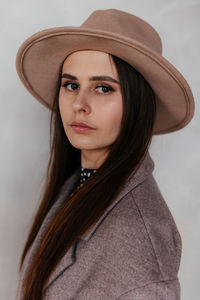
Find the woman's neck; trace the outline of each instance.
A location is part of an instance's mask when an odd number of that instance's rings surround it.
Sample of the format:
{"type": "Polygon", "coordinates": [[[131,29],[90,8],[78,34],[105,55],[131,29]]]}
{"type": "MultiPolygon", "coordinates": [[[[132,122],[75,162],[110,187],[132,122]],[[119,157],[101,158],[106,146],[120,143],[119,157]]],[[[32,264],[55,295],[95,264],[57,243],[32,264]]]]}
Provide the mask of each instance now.
{"type": "Polygon", "coordinates": [[[90,169],[97,169],[102,165],[106,158],[108,154],[105,150],[106,149],[97,150],[93,150],[95,149],[89,150],[85,149],[81,151],[81,165],[83,168],[90,169]]]}

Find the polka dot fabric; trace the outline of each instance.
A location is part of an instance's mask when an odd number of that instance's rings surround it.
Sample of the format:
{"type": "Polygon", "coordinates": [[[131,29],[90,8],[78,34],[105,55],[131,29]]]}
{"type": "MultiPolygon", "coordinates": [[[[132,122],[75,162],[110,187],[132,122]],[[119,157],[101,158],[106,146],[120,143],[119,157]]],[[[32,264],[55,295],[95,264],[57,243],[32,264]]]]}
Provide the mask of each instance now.
{"type": "Polygon", "coordinates": [[[74,187],[73,192],[72,190],[71,197],[75,192],[75,191],[81,187],[91,175],[97,171],[98,170],[93,169],[89,169],[81,167],[80,170],[80,176],[77,182],[74,187]]]}
{"type": "Polygon", "coordinates": [[[92,174],[96,172],[96,170],[90,169],[85,168],[81,167],[80,182],[80,184],[84,183],[92,174]]]}

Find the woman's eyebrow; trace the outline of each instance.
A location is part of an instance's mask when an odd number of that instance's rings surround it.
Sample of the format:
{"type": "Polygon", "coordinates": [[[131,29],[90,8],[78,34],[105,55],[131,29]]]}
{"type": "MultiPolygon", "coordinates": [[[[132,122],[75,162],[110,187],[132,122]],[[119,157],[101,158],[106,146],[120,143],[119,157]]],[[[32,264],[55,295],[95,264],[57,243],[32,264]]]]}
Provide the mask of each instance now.
{"type": "MultiPolygon", "coordinates": [[[[93,76],[88,79],[91,81],[106,81],[113,82],[119,84],[119,83],[120,82],[115,79],[109,76],[93,76]]],[[[72,80],[78,80],[76,76],[75,78],[75,76],[68,73],[64,73],[63,75],[62,73],[62,78],[66,78],[72,80]]]]}

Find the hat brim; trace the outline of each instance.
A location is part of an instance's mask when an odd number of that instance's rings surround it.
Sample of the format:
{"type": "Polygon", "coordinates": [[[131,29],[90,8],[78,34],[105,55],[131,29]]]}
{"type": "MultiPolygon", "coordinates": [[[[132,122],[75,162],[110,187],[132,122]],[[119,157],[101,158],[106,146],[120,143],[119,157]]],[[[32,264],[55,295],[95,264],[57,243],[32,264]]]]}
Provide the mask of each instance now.
{"type": "Polygon", "coordinates": [[[16,69],[21,80],[30,93],[40,102],[48,108],[51,109],[57,87],[58,78],[61,65],[69,54],[81,50],[96,50],[101,51],[115,55],[127,62],[140,72],[149,83],[156,95],[157,111],[153,134],[160,134],[169,133],[180,129],[187,125],[193,117],[194,111],[194,99],[190,87],[178,70],[161,55],[138,42],[134,40],[125,38],[117,34],[110,34],[104,31],[94,30],[77,27],[58,27],[40,31],[27,39],[21,46],[18,51],[16,59],[16,69]]]}

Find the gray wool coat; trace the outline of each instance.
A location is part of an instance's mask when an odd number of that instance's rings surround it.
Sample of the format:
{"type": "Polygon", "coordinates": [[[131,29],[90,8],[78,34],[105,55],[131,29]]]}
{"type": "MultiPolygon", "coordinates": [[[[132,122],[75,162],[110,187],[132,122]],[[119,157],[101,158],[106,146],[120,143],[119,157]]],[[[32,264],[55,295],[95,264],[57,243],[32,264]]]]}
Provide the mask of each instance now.
{"type": "MultiPolygon", "coordinates": [[[[74,244],[63,258],[50,277],[44,299],[57,300],[73,299],[80,300],[106,300],[110,299],[121,300],[180,300],[180,285],[177,275],[179,267],[181,254],[181,239],[173,218],[160,192],[152,173],[154,164],[148,152],[135,177],[131,175],[121,191],[99,220],[79,241],[74,244]]],[[[21,283],[24,275],[28,268],[32,257],[40,241],[44,231],[52,217],[59,208],[62,202],[70,192],[79,175],[78,169],[64,184],[55,204],[49,212],[36,238],[25,259],[20,277],[16,300],[22,299],[21,294],[22,290],[21,283]]]]}

